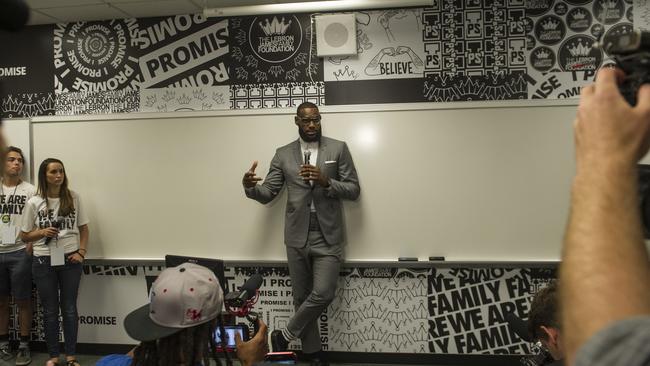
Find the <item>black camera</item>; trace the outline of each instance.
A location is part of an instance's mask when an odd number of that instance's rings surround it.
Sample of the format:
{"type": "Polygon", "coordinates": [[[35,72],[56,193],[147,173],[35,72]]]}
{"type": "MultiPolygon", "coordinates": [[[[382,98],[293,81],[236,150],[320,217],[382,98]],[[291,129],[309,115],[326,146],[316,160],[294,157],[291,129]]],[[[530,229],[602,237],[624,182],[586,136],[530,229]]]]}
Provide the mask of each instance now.
{"type": "Polygon", "coordinates": [[[549,351],[540,341],[536,341],[531,348],[532,354],[525,356],[520,359],[520,363],[525,366],[535,366],[550,365],[555,361],[549,351]]]}
{"type": "Polygon", "coordinates": [[[606,39],[603,49],[612,57],[618,67],[625,72],[626,76],[620,86],[621,93],[630,105],[636,105],[637,93],[641,85],[645,83],[650,83],[650,32],[638,30],[629,33],[620,35],[606,39]]]}

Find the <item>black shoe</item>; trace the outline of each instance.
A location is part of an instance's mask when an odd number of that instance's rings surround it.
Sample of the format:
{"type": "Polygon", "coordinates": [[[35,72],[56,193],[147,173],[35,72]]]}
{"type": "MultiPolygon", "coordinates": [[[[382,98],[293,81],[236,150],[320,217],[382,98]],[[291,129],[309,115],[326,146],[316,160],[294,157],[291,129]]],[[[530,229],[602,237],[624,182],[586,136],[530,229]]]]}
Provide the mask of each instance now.
{"type": "Polygon", "coordinates": [[[284,337],[281,330],[275,330],[271,332],[271,341],[272,351],[275,352],[283,352],[287,351],[288,347],[288,343],[289,343],[284,337]]]}
{"type": "Polygon", "coordinates": [[[329,366],[329,362],[323,359],[316,357],[317,358],[313,358],[310,363],[310,366],[329,366]]]}

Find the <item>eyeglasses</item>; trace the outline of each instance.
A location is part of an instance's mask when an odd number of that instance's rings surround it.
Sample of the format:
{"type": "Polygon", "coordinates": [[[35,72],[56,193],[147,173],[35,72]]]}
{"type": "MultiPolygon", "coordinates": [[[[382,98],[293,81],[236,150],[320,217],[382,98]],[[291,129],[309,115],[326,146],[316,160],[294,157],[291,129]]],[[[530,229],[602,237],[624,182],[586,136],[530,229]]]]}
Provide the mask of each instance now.
{"type": "Polygon", "coordinates": [[[321,121],[321,117],[319,114],[318,116],[309,118],[304,118],[299,116],[297,117],[301,124],[306,126],[312,123],[316,125],[319,125],[321,121]]]}

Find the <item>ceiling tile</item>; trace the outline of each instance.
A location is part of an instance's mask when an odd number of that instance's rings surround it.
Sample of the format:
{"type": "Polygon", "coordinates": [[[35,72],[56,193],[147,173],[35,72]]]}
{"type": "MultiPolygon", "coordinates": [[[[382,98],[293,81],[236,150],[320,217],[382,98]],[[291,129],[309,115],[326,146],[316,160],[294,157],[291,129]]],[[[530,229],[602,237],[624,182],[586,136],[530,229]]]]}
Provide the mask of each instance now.
{"type": "Polygon", "coordinates": [[[29,20],[27,24],[30,25],[47,24],[51,24],[60,22],[60,20],[49,16],[44,14],[39,11],[35,10],[32,9],[30,12],[30,16],[29,20]]]}
{"type": "Polygon", "coordinates": [[[201,12],[202,10],[189,1],[185,0],[160,0],[153,2],[128,2],[120,3],[112,2],[112,5],[128,14],[132,17],[147,17],[164,16],[182,14],[189,14],[201,12]]]}
{"type": "Polygon", "coordinates": [[[60,19],[64,22],[83,21],[117,19],[129,17],[122,12],[106,4],[100,5],[78,6],[68,7],[64,7],[45,9],[40,9],[41,12],[56,18],[60,19]]]}

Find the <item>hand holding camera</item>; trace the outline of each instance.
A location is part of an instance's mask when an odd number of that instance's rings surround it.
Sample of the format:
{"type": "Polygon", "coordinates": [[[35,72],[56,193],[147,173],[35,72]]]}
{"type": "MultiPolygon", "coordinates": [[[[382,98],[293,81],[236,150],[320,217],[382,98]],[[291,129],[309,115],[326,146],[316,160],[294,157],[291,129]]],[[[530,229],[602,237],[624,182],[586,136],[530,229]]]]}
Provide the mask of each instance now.
{"type": "Polygon", "coordinates": [[[625,73],[625,77],[619,86],[620,92],[628,103],[633,106],[637,104],[637,94],[640,86],[646,83],[650,83],[650,32],[644,31],[636,30],[631,33],[619,35],[608,40],[603,46],[604,50],[613,58],[617,66],[625,73]]]}

